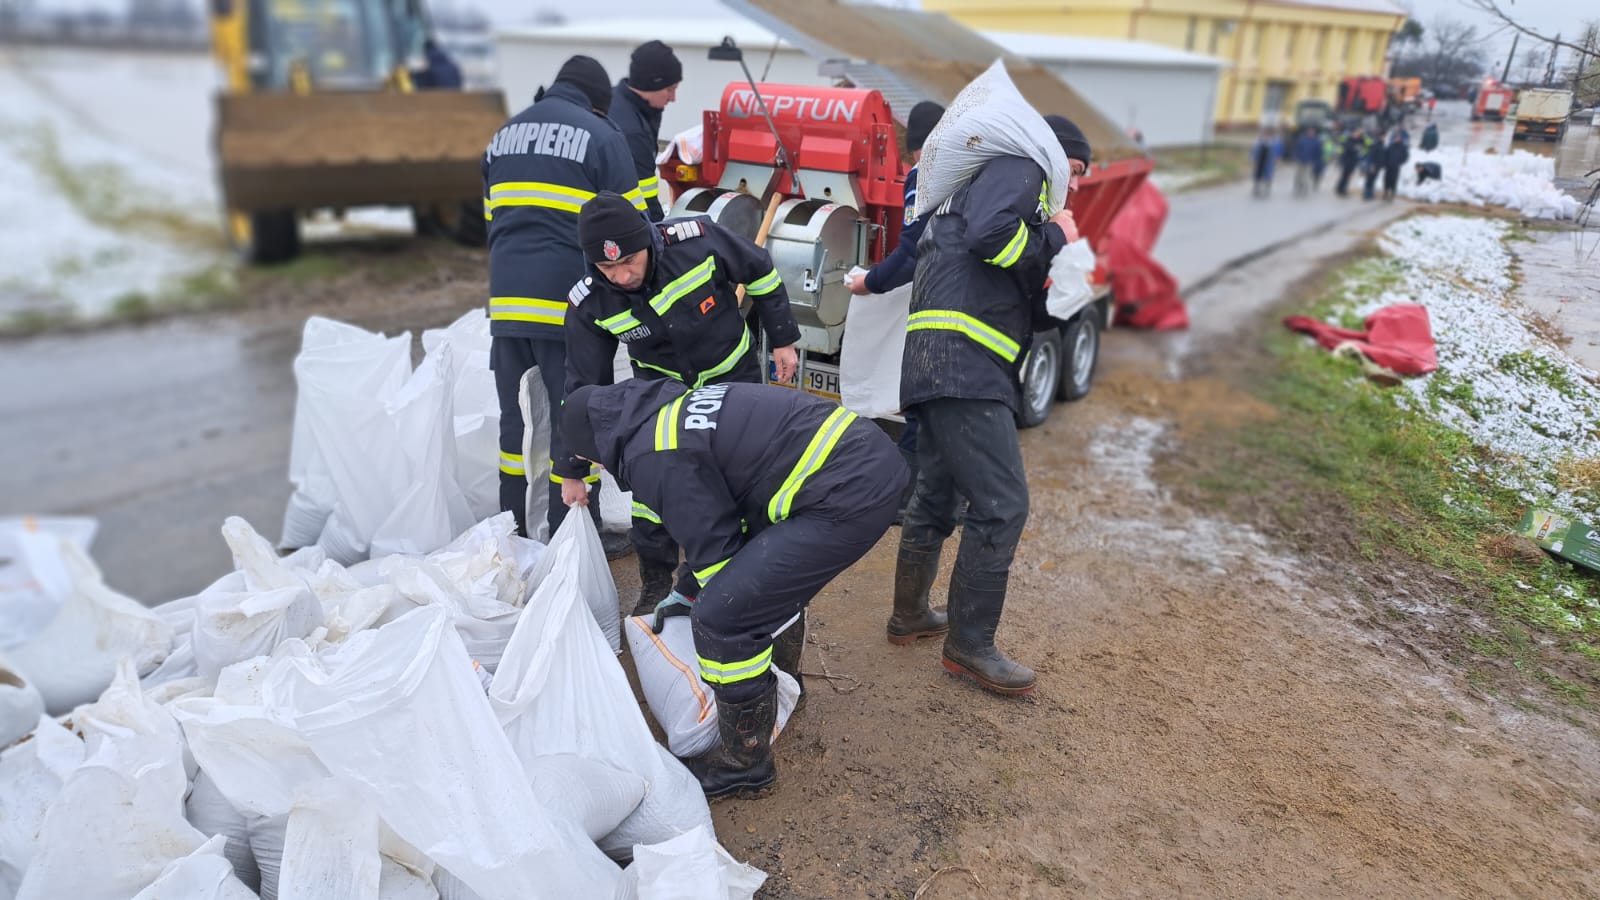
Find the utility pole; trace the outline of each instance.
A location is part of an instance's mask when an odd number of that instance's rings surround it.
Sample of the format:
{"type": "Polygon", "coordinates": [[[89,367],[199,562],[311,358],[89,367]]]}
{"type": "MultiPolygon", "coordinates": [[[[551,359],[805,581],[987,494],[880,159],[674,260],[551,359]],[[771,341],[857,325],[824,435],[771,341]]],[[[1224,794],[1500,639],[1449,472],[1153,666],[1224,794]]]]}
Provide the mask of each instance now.
{"type": "Polygon", "coordinates": [[[1543,85],[1547,87],[1551,85],[1554,79],[1555,69],[1559,51],[1559,42],[1561,38],[1559,31],[1551,44],[1549,61],[1548,61],[1543,85]]]}
{"type": "Polygon", "coordinates": [[[1520,37],[1520,33],[1514,33],[1510,53],[1509,53],[1500,79],[1501,83],[1509,83],[1509,73],[1517,47],[1518,41],[1520,37]]]}

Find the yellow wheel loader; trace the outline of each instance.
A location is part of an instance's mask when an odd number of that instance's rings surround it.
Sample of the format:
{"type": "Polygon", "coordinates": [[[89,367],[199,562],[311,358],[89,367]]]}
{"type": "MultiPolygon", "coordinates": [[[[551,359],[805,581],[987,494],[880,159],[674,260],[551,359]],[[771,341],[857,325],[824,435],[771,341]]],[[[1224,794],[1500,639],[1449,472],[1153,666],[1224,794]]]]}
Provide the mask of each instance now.
{"type": "Polygon", "coordinates": [[[480,160],[487,142],[508,115],[500,91],[414,89],[411,72],[421,68],[429,21],[422,0],[209,0],[213,52],[222,69],[224,86],[218,96],[214,135],[228,239],[249,261],[261,263],[282,262],[299,253],[299,219],[313,211],[373,205],[411,206],[422,232],[444,232],[467,243],[481,243],[484,233],[480,160]]]}

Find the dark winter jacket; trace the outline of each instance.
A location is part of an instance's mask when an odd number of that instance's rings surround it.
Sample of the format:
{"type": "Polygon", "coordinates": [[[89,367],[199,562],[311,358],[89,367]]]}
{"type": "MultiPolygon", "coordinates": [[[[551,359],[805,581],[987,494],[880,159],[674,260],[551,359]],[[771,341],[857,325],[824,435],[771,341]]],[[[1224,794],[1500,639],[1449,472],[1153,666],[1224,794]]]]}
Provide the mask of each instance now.
{"type": "Polygon", "coordinates": [[[665,216],[659,201],[656,163],[662,114],[662,110],[653,107],[630,88],[628,80],[624,79],[614,87],[612,103],[608,115],[625,137],[638,180],[636,186],[645,201],[647,215],[652,222],[659,221],[665,216]]]}
{"type": "Polygon", "coordinates": [[[869,271],[866,277],[866,290],[876,294],[886,293],[911,282],[916,270],[916,246],[925,225],[925,219],[918,219],[914,217],[918,168],[914,166],[908,171],[904,184],[904,217],[897,245],[887,256],[869,271]]]}
{"type": "Polygon", "coordinates": [[[1398,171],[1409,159],[1409,147],[1402,141],[1392,141],[1384,146],[1382,154],[1382,164],[1387,169],[1398,171]]]}
{"type": "Polygon", "coordinates": [[[498,336],[516,336],[562,340],[567,293],[586,269],[577,237],[577,214],[582,204],[602,190],[615,191],[645,209],[624,138],[610,121],[592,112],[587,98],[577,86],[558,81],[534,104],[505,123],[489,143],[482,166],[488,235],[491,334],[498,336]]]}
{"type": "Polygon", "coordinates": [[[1439,141],[1438,126],[1430,122],[1424,129],[1420,142],[1420,149],[1424,151],[1431,151],[1437,148],[1439,141]]]}
{"type": "Polygon", "coordinates": [[[1316,134],[1305,134],[1296,139],[1294,151],[1294,158],[1297,163],[1312,164],[1318,163],[1322,156],[1322,141],[1316,134]]]}
{"type": "Polygon", "coordinates": [[[686,560],[702,586],[748,542],[770,525],[805,511],[845,517],[897,497],[910,477],[901,456],[881,429],[827,400],[782,386],[734,383],[689,390],[676,380],[631,380],[592,393],[588,412],[601,462],[633,497],[636,516],[658,519],[683,548],[686,560]]]}
{"type": "MultiPolygon", "coordinates": [[[[799,328],[792,315],[786,290],[766,250],[714,223],[708,216],[670,219],[655,226],[646,279],[637,291],[623,291],[594,268],[568,294],[566,394],[583,385],[611,385],[617,342],[626,342],[636,375],[646,378],[669,378],[694,387],[729,381],[760,381],[761,374],[758,348],[740,312],[736,289],[744,284],[772,347],[786,347],[799,340],[799,328]]],[[[574,459],[555,461],[555,475],[576,478],[587,472],[587,466],[574,459]]]]}
{"type": "Polygon", "coordinates": [[[1343,142],[1340,155],[1340,165],[1346,169],[1352,169],[1361,163],[1367,152],[1371,140],[1364,135],[1351,134],[1346,137],[1343,142]]]}
{"type": "Polygon", "coordinates": [[[1045,216],[1046,183],[1043,170],[1033,160],[1007,156],[988,161],[969,182],[931,213],[918,245],[918,258],[902,366],[901,399],[903,407],[938,398],[994,400],[1018,408],[1018,369],[1032,338],[1033,301],[1046,277],[1050,261],[1067,241],[1061,229],[1045,216]]]}

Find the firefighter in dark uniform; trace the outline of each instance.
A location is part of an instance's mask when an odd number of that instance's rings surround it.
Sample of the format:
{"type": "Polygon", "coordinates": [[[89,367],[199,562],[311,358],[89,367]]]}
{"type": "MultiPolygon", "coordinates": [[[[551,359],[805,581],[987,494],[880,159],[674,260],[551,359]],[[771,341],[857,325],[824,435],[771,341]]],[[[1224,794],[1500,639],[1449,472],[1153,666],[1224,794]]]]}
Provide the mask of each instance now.
{"type": "MultiPolygon", "coordinates": [[[[1034,672],[996,649],[994,638],[1005,600],[1009,569],[1028,514],[1028,494],[1015,421],[1019,395],[1019,368],[1030,343],[1051,258],[1078,235],[1069,211],[1045,215],[1045,171],[1031,159],[1009,156],[992,159],[931,215],[921,239],[903,360],[901,395],[903,407],[919,418],[917,485],[904,517],[894,585],[894,609],[887,628],[892,643],[945,633],[943,664],[950,672],[974,678],[983,688],[1002,694],[1026,693],[1035,686],[1034,672]],[[927,601],[944,542],[954,531],[959,498],[970,502],[948,593],[948,625],[927,601]]],[[[1046,117],[1071,164],[1070,192],[1089,163],[1090,147],[1080,130],[1067,119],[1046,117]]]]}
{"type": "Polygon", "coordinates": [[[625,136],[638,178],[637,186],[645,201],[650,221],[659,221],[665,216],[659,201],[656,163],[662,114],[665,107],[676,99],[676,90],[682,79],[682,65],[670,47],[659,41],[651,41],[636,47],[631,56],[628,76],[615,86],[609,116],[625,136]]]}
{"type": "MultiPolygon", "coordinates": [[[[571,288],[568,300],[566,393],[582,386],[612,384],[614,357],[619,341],[625,343],[637,378],[671,378],[692,387],[729,382],[760,382],[763,374],[757,345],[741,313],[736,289],[742,284],[755,306],[772,350],[777,379],[785,382],[796,370],[798,330],[784,286],[767,251],[703,216],[672,219],[652,226],[626,199],[604,192],[584,205],[578,219],[578,234],[591,273],[571,288]]],[[[672,590],[672,574],[679,557],[679,547],[654,515],[636,508],[631,536],[639,557],[641,589],[633,614],[646,614],[672,590]]],[[[586,462],[556,459],[556,472],[563,477],[585,473],[586,462]]],[[[564,503],[579,502],[585,495],[574,485],[562,491],[564,503]]],[[[677,590],[693,594],[692,578],[684,571],[677,590]]]]}
{"type": "Polygon", "coordinates": [[[834,577],[862,557],[889,528],[909,472],[893,444],[877,426],[826,400],[781,386],[737,383],[690,388],[673,379],[632,379],[611,387],[585,387],[572,391],[562,412],[562,427],[574,452],[601,463],[665,524],[680,543],[701,587],[697,599],[673,598],[657,609],[656,627],[672,615],[690,615],[701,676],[712,685],[718,706],[720,746],[687,763],[709,797],[760,790],[776,779],[770,744],[777,714],[776,685],[771,666],[796,674],[803,640],[796,627],[785,628],[834,577]]]}
{"type": "MultiPolygon", "coordinates": [[[[500,402],[500,509],[514,512],[520,533],[529,533],[526,517],[526,467],[538,461],[523,460],[523,420],[518,401],[521,379],[530,368],[538,366],[553,418],[560,405],[565,377],[565,319],[568,291],[586,268],[577,238],[577,215],[583,203],[604,189],[622,193],[642,211],[644,205],[624,139],[604,114],[611,101],[610,81],[602,66],[590,57],[574,56],[563,65],[554,82],[533,105],[506,122],[491,140],[483,161],[490,277],[491,362],[500,402]]],[[[566,514],[555,474],[551,476],[548,524],[552,535],[566,514]]],[[[626,540],[607,534],[609,557],[627,551],[626,540]]],[[[550,440],[552,461],[566,456],[555,428],[550,440]]],[[[598,474],[585,476],[597,489],[598,474]]],[[[598,502],[590,508],[598,522],[598,502]]]]}

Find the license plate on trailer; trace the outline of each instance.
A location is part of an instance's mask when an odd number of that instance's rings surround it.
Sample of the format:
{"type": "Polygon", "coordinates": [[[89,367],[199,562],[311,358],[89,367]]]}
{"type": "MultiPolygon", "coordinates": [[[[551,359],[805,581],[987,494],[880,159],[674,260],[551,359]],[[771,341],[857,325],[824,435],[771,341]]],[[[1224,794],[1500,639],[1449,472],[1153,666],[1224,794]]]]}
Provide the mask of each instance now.
{"type": "Polygon", "coordinates": [[[809,362],[805,365],[803,374],[781,383],[774,380],[775,374],[770,362],[768,376],[772,383],[792,388],[800,386],[799,381],[803,378],[805,391],[837,402],[841,400],[839,373],[838,367],[825,363],[809,362]]]}

